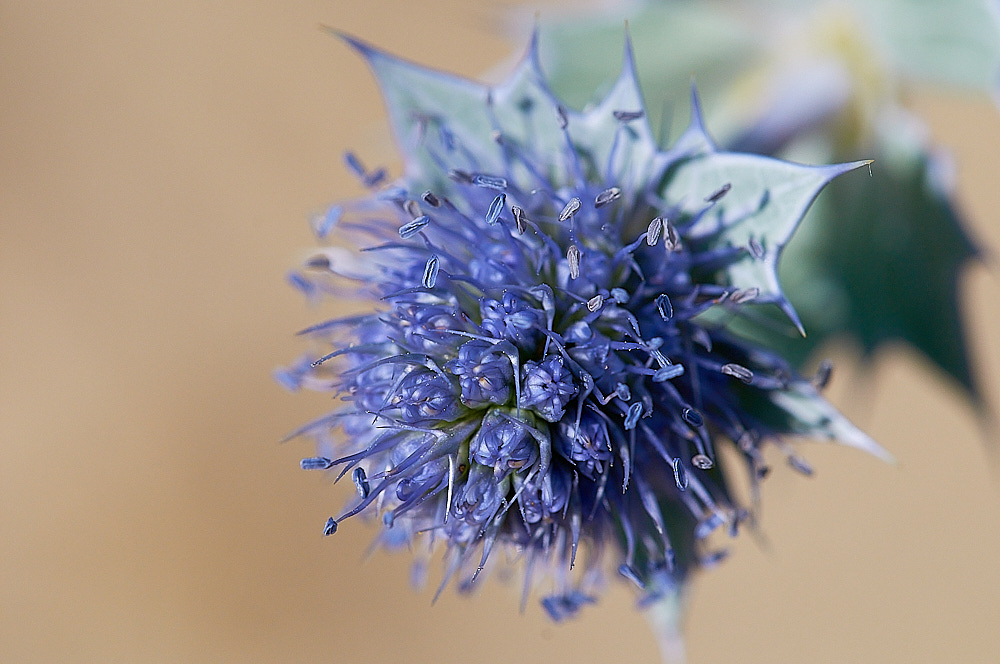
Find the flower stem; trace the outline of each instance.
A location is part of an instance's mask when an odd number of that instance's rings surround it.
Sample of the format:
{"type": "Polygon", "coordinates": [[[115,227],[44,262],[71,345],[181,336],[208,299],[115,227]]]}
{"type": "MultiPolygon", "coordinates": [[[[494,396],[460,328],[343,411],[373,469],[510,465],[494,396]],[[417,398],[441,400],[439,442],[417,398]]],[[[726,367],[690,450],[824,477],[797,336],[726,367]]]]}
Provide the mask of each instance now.
{"type": "Polygon", "coordinates": [[[686,656],[681,625],[683,613],[683,599],[680,590],[664,593],[660,598],[650,604],[645,612],[647,618],[655,634],[660,650],[663,664],[686,664],[686,656]]]}

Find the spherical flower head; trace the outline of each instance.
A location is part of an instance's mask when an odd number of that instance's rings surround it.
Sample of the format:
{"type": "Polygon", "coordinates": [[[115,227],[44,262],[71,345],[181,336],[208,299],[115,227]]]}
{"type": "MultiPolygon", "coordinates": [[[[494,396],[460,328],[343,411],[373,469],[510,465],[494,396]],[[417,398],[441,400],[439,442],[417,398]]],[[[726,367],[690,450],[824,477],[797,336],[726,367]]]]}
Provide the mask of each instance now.
{"type": "Polygon", "coordinates": [[[766,472],[761,450],[771,443],[786,451],[795,468],[808,469],[782,437],[801,434],[838,441],[884,456],[880,448],[844,418],[780,357],[739,335],[739,322],[764,306],[780,306],[797,322],[777,283],[776,267],[781,251],[814,197],[828,181],[860,164],[812,167],[717,150],[703,128],[697,108],[690,127],[669,150],[658,149],[647,122],[629,47],[621,75],[607,96],[581,113],[568,109],[550,92],[537,61],[537,41],[508,81],[492,88],[404,62],[346,37],[367,60],[381,84],[405,164],[404,177],[386,186],[384,171],[369,172],[351,155],[347,163],[373,191],[367,199],[332,208],[315,225],[321,240],[330,234],[355,248],[325,247],[292,280],[311,294],[355,292],[377,304],[370,313],[327,321],[305,331],[321,348],[311,362],[299,362],[280,374],[283,384],[335,390],[344,407],[300,430],[317,438],[322,455],[303,460],[303,468],[351,471],[358,497],[324,532],[351,515],[381,513],[384,544],[445,542],[448,562],[444,582],[456,576],[465,590],[490,563],[497,543],[519,550],[529,576],[542,570],[552,592],[542,603],[556,620],[591,602],[607,563],[651,596],[673,590],[694,570],[721,558],[713,534],[725,525],[733,535],[748,513],[728,482],[718,448],[731,445],[754,488],[766,472]]]}

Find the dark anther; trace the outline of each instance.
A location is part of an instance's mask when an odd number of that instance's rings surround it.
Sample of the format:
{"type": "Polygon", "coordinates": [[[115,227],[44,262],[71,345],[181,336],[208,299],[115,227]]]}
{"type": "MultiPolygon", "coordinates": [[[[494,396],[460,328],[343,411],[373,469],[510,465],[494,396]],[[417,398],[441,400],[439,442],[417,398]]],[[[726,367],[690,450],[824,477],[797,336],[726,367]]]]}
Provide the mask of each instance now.
{"type": "Polygon", "coordinates": [[[359,467],[353,471],[352,478],[359,495],[362,500],[368,497],[370,489],[364,469],[359,467]]]}
{"type": "Polygon", "coordinates": [[[653,382],[664,382],[680,376],[685,372],[684,366],[679,364],[674,364],[662,368],[655,372],[652,378],[653,382]]]}
{"type": "Polygon", "coordinates": [[[559,104],[556,109],[557,120],[561,129],[565,129],[568,125],[568,119],[566,111],[564,107],[559,104]]]}
{"type": "Polygon", "coordinates": [[[439,258],[435,255],[429,258],[426,263],[422,279],[422,285],[426,288],[433,288],[435,285],[439,270],[439,258]]]}
{"type": "Polygon", "coordinates": [[[595,199],[595,208],[600,208],[620,198],[621,196],[621,190],[616,187],[612,187],[599,193],[595,199]]]}
{"type": "Polygon", "coordinates": [[[639,402],[634,402],[629,408],[624,424],[624,429],[629,430],[634,429],[642,413],[642,404],[639,402]]]}
{"type": "Polygon", "coordinates": [[[686,490],[688,483],[687,473],[679,457],[672,460],[671,463],[674,475],[676,487],[682,491],[686,490]]]}
{"type": "Polygon", "coordinates": [[[697,468],[703,470],[707,470],[714,467],[714,463],[707,455],[699,454],[692,457],[691,463],[697,468]]]}
{"type": "Polygon", "coordinates": [[[571,244],[567,252],[567,260],[571,279],[577,279],[580,274],[580,263],[581,253],[578,247],[574,244],[571,244]]]}
{"type": "Polygon", "coordinates": [[[616,110],[612,112],[615,119],[621,122],[629,122],[644,117],[644,111],[630,111],[616,110]]]}
{"type": "Polygon", "coordinates": [[[581,207],[582,204],[580,199],[576,197],[572,197],[566,204],[558,215],[558,219],[560,222],[564,222],[574,215],[581,207]]]}
{"type": "Polygon", "coordinates": [[[301,460],[300,465],[301,469],[306,470],[324,470],[328,469],[332,466],[332,462],[329,458],[323,457],[309,457],[301,460]]]}
{"type": "Polygon", "coordinates": [[[669,251],[676,251],[680,249],[680,244],[679,237],[672,223],[668,220],[664,220],[664,242],[665,248],[669,251]]]}
{"type": "Polygon", "coordinates": [[[514,220],[519,234],[523,234],[525,231],[525,217],[523,209],[516,205],[512,205],[512,212],[514,216],[514,220]]]}
{"type": "Polygon", "coordinates": [[[429,224],[430,220],[428,216],[424,215],[410,221],[399,228],[399,236],[404,239],[407,239],[415,234],[429,224]]]}
{"type": "Polygon", "coordinates": [[[649,246],[655,246],[659,238],[663,224],[662,218],[656,216],[649,224],[647,230],[646,241],[649,246]]]}
{"type": "Polygon", "coordinates": [[[508,184],[506,179],[502,177],[482,174],[477,174],[473,176],[471,181],[473,185],[500,191],[506,190],[508,184]]]}
{"type": "Polygon", "coordinates": [[[823,360],[820,363],[812,380],[813,386],[818,390],[822,390],[826,388],[829,383],[832,376],[833,366],[829,360],[823,360]]]}
{"type": "Polygon", "coordinates": [[[502,193],[494,198],[490,205],[486,215],[485,220],[488,225],[494,225],[497,221],[504,207],[506,199],[506,195],[502,193]]]}
{"type": "Polygon", "coordinates": [[[463,184],[471,184],[472,176],[468,172],[458,169],[452,169],[448,171],[447,176],[454,181],[463,184]]]}
{"type": "Polygon", "coordinates": [[[682,418],[690,425],[694,427],[701,427],[704,423],[704,419],[700,412],[690,407],[686,407],[682,409],[682,418]]]}
{"type": "Polygon", "coordinates": [[[758,288],[754,287],[737,290],[731,293],[729,297],[729,301],[735,304],[742,304],[753,301],[758,297],[760,292],[758,288]]]}
{"type": "Polygon", "coordinates": [[[673,308],[669,298],[666,294],[660,294],[656,299],[656,307],[661,318],[665,321],[670,320],[673,316],[673,308]]]}
{"type": "Polygon", "coordinates": [[[745,383],[750,383],[754,376],[753,372],[749,369],[738,364],[732,363],[722,365],[721,370],[722,373],[738,379],[739,380],[745,383]]]}
{"type": "Polygon", "coordinates": [[[725,183],[715,192],[705,199],[705,202],[710,203],[716,202],[725,196],[731,189],[731,183],[725,183]]]}

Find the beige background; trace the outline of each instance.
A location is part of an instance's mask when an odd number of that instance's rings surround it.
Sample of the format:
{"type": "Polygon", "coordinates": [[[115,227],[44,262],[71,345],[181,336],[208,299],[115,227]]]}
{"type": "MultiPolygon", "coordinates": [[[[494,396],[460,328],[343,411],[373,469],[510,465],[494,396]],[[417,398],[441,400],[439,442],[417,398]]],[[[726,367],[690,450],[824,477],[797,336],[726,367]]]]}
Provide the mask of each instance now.
{"type": "MultiPolygon", "coordinates": [[[[534,603],[519,616],[515,589],[492,582],[474,599],[447,592],[437,605],[407,585],[409,557],[378,555],[360,564],[372,533],[358,520],[328,540],[319,533],[348,490],[296,469],[308,443],[277,444],[284,433],[326,408],[325,397],[288,395],[272,382],[269,371],[302,350],[292,332],[320,318],[284,282],[284,273],[312,241],[306,219],[329,202],[358,192],[340,162],[343,149],[355,148],[371,163],[393,159],[379,99],[364,64],[317,25],[332,24],[405,56],[474,76],[521,49],[498,38],[505,6],[479,1],[334,0],[306,2],[4,2],[0,2],[0,597],[0,662],[560,662],[655,661],[655,645],[626,588],[616,583],[601,605],[564,627],[548,624],[534,603]]],[[[692,662],[1000,662],[1000,491],[971,411],[916,358],[897,352],[884,357],[869,383],[842,361],[833,392],[837,401],[901,460],[894,468],[853,451],[811,444],[804,451],[820,472],[811,481],[782,468],[765,484],[765,547],[743,537],[729,563],[696,580],[687,628],[692,662]]],[[[980,239],[1000,248],[1000,201],[994,160],[1000,147],[1000,114],[982,102],[921,97],[916,101],[940,142],[953,148],[959,164],[960,198],[980,239]]],[[[994,409],[998,403],[1000,285],[978,267],[969,273],[966,305],[994,409]]]]}

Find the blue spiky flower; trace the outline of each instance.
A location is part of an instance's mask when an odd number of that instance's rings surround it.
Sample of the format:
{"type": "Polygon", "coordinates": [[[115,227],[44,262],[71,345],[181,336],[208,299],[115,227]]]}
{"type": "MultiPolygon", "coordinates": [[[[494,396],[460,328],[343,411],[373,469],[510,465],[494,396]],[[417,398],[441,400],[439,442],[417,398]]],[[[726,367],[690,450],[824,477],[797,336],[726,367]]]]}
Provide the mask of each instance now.
{"type": "Polygon", "coordinates": [[[550,91],[538,65],[536,40],[509,80],[493,88],[413,65],[344,37],[369,62],[381,86],[405,166],[405,176],[387,185],[384,171],[368,171],[351,155],[347,163],[373,191],[367,199],[334,207],[317,219],[316,234],[339,242],[314,252],[292,281],[311,294],[359,293],[374,304],[369,313],[325,321],[302,332],[316,342],[316,352],[280,374],[285,384],[335,391],[343,405],[297,432],[317,438],[320,455],[302,460],[302,467],[350,473],[358,492],[351,505],[325,526],[328,535],[353,514],[380,514],[383,544],[444,543],[447,580],[467,588],[492,561],[498,544],[515,549],[524,561],[527,590],[533,573],[553,585],[542,604],[558,620],[592,600],[602,570],[611,567],[653,596],[675,589],[693,570],[719,559],[715,531],[734,533],[751,512],[735,498],[729,474],[745,471],[753,488],[767,472],[762,449],[776,444],[801,471],[809,469],[782,437],[796,434],[834,440],[884,456],[880,448],[818,395],[817,378],[805,381],[781,357],[740,337],[736,324],[762,306],[779,306],[798,324],[776,280],[776,261],[807,208],[826,182],[860,164],[812,167],[717,150],[703,128],[697,109],[689,129],[668,149],[659,149],[648,124],[629,46],[621,75],[606,97],[580,113],[566,108],[550,91]]]}

